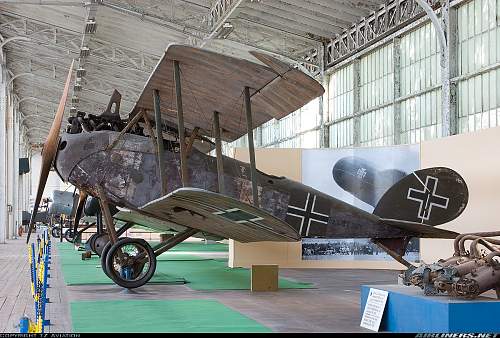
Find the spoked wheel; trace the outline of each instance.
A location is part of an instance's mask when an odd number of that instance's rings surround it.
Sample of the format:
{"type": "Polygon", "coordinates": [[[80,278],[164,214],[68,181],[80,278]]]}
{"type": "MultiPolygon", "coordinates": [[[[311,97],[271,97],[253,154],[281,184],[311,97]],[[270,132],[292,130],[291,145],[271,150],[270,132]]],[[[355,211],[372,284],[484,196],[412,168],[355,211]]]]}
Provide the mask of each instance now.
{"type": "MultiPolygon", "coordinates": [[[[109,240],[106,234],[104,234],[106,237],[106,242],[102,242],[104,243],[101,248],[99,253],[101,262],[101,266],[105,274],[110,278],[111,278],[110,274],[109,274],[107,269],[106,262],[107,255],[109,251],[112,246],[112,244],[109,240]]],[[[98,237],[95,241],[96,248],[98,243],[102,237],[98,237]]],[[[119,241],[126,239],[127,238],[118,238],[118,242],[119,241]]]]}
{"type": "Polygon", "coordinates": [[[59,226],[54,226],[51,231],[52,237],[55,238],[59,238],[61,235],[61,231],[59,226]]]}
{"type": "Polygon", "coordinates": [[[156,265],[156,257],[152,248],[144,239],[125,238],[120,240],[110,247],[106,257],[106,268],[108,276],[117,284],[125,288],[134,288],[139,287],[147,283],[155,273],[156,265]]]}
{"type": "Polygon", "coordinates": [[[73,230],[74,229],[69,228],[65,231],[64,236],[64,237],[68,242],[73,243],[74,238],[75,234],[73,230]]]}
{"type": "Polygon", "coordinates": [[[81,246],[82,242],[82,233],[78,232],[73,236],[73,237],[72,241],[75,246],[81,246]]]}
{"type": "Polygon", "coordinates": [[[109,242],[109,236],[106,234],[100,233],[102,234],[97,234],[93,242],[93,250],[100,258],[102,255],[102,253],[104,248],[109,242]]]}

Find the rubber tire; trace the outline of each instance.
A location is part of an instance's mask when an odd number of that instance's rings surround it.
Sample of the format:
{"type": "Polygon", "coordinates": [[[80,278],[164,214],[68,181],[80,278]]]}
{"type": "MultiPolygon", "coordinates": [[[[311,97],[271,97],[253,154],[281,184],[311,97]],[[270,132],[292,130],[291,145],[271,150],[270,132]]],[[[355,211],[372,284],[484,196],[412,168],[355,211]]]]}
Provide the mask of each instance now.
{"type": "Polygon", "coordinates": [[[75,234],[73,233],[73,229],[69,228],[64,232],[64,237],[68,242],[73,243],[74,238],[75,234]]]}
{"type": "Polygon", "coordinates": [[[51,231],[51,234],[53,238],[60,238],[60,227],[56,226],[58,227],[53,227],[51,231]]]}
{"type": "Polygon", "coordinates": [[[88,238],[85,244],[85,247],[89,249],[91,250],[89,251],[95,252],[94,248],[94,241],[96,237],[99,234],[95,233],[88,238]],[[88,247],[87,245],[88,243],[88,247]]]}
{"type": "Polygon", "coordinates": [[[156,257],[152,248],[144,239],[130,238],[124,238],[123,240],[119,241],[112,246],[108,251],[106,255],[106,268],[108,271],[109,277],[118,285],[125,288],[130,289],[139,287],[144,285],[151,279],[155,272],[157,263],[156,257]],[[149,259],[150,266],[149,269],[145,276],[138,280],[132,281],[125,280],[110,271],[114,271],[113,266],[113,254],[117,251],[120,246],[127,244],[128,243],[139,243],[146,248],[149,259]]]}
{"type": "MultiPolygon", "coordinates": [[[[112,245],[112,243],[108,241],[101,251],[100,259],[101,263],[101,267],[106,275],[111,279],[111,277],[108,272],[106,266],[106,260],[107,254],[112,245]]],[[[127,238],[119,238],[118,241],[120,241],[125,239],[127,238]]]]}
{"type": "Polygon", "coordinates": [[[72,239],[72,243],[76,246],[77,244],[80,248],[82,245],[82,233],[77,232],[75,237],[72,239]]]}
{"type": "Polygon", "coordinates": [[[106,259],[107,253],[111,247],[111,242],[108,242],[103,248],[100,256],[101,266],[102,269],[106,275],[107,276],[111,279],[111,277],[107,270],[106,265],[106,259]]]}
{"type": "Polygon", "coordinates": [[[108,234],[104,233],[100,233],[102,234],[99,234],[95,237],[93,245],[94,247],[94,251],[100,258],[102,255],[103,250],[107,243],[109,243],[109,238],[108,234]],[[98,244],[102,241],[98,241],[101,237],[105,236],[108,238],[106,244],[103,246],[102,246],[98,244]]]}

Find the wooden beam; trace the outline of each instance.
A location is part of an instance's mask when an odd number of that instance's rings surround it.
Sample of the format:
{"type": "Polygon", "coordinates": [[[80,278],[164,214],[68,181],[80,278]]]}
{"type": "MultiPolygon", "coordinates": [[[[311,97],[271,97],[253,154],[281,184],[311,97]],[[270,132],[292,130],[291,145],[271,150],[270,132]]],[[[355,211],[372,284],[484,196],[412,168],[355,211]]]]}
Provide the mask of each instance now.
{"type": "Polygon", "coordinates": [[[154,106],[156,133],[158,135],[156,144],[157,146],[157,157],[161,183],[162,192],[163,196],[167,194],[167,187],[166,176],[165,163],[163,141],[162,133],[161,106],[159,91],[155,89],[153,92],[154,106]]]}
{"type": "Polygon", "coordinates": [[[155,135],[148,116],[145,112],[144,114],[144,120],[146,127],[146,128],[151,139],[155,150],[155,154],[159,153],[157,151],[158,144],[157,143],[158,141],[155,135]]]}
{"type": "Polygon", "coordinates": [[[187,163],[187,155],[185,139],[185,133],[184,120],[182,100],[182,94],[179,62],[176,60],[173,61],[174,69],[174,75],[176,94],[177,117],[178,121],[179,137],[180,146],[181,164],[181,175],[183,187],[189,186],[189,181],[187,163]]]}
{"type": "Polygon", "coordinates": [[[223,159],[222,148],[219,118],[219,113],[216,111],[213,112],[214,118],[214,134],[216,145],[217,172],[218,174],[218,183],[219,193],[224,194],[225,191],[224,186],[224,176],[223,159]]]}
{"type": "Polygon", "coordinates": [[[200,129],[199,127],[195,127],[192,132],[189,138],[186,148],[187,155],[185,156],[189,157],[191,153],[194,141],[198,137],[199,129],[200,129]]]}
{"type": "Polygon", "coordinates": [[[103,212],[106,223],[106,228],[110,238],[110,242],[113,244],[117,243],[118,237],[116,230],[111,213],[109,209],[109,205],[104,190],[101,186],[97,186],[99,200],[101,208],[102,213],[103,212]]]}
{"type": "Polygon", "coordinates": [[[245,86],[244,90],[245,110],[246,114],[247,130],[248,139],[248,143],[250,162],[250,170],[252,187],[253,205],[259,208],[258,198],[257,177],[254,145],[253,132],[252,113],[251,109],[250,88],[245,86]]]}

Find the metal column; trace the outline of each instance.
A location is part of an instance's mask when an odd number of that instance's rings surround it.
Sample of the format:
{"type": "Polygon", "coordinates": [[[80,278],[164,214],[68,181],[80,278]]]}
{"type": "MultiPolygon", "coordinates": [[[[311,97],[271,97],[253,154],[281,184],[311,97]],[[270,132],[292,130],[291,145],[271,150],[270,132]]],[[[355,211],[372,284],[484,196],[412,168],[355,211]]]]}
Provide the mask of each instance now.
{"type": "Polygon", "coordinates": [[[393,63],[394,85],[393,89],[394,101],[394,129],[393,142],[395,145],[403,143],[401,141],[401,101],[397,101],[395,100],[401,97],[401,38],[393,38],[393,63]]]}
{"type": "Polygon", "coordinates": [[[213,116],[214,114],[214,128],[215,132],[214,133],[216,144],[216,155],[217,163],[218,183],[219,193],[224,194],[224,176],[223,159],[221,139],[220,131],[219,114],[218,112],[214,111],[213,116]]]}
{"type": "MultiPolygon", "coordinates": [[[[13,108],[13,158],[14,160],[12,164],[13,166],[14,181],[13,194],[13,223],[14,237],[17,238],[18,234],[18,228],[22,223],[22,214],[20,204],[20,184],[19,167],[20,149],[19,126],[19,113],[17,109],[13,108]]],[[[13,105],[15,107],[18,105],[13,105]]]]}
{"type": "Polygon", "coordinates": [[[7,152],[7,160],[6,164],[7,170],[7,220],[8,218],[7,227],[7,239],[11,239],[15,237],[15,219],[14,215],[15,211],[15,192],[14,153],[14,109],[12,104],[8,104],[10,105],[6,105],[6,117],[7,123],[6,130],[7,152]]]}
{"type": "Polygon", "coordinates": [[[180,72],[179,62],[176,60],[173,61],[174,69],[174,75],[176,94],[176,100],[177,112],[179,135],[180,148],[181,162],[181,172],[183,188],[189,185],[189,179],[188,174],[185,137],[184,118],[183,114],[182,95],[180,72]]]}
{"type": "MultiPolygon", "coordinates": [[[[163,196],[167,194],[167,187],[164,154],[163,139],[162,134],[161,105],[159,91],[155,89],[153,92],[154,103],[155,123],[157,139],[156,138],[157,150],[157,154],[158,164],[161,182],[162,192],[163,196]]],[[[144,111],[144,118],[148,119],[147,115],[144,111]]]]}
{"type": "Polygon", "coordinates": [[[452,63],[450,59],[455,63],[456,57],[455,52],[456,50],[453,35],[456,35],[456,11],[450,18],[450,0],[446,0],[442,1],[441,12],[441,21],[438,17],[430,5],[424,0],[415,0],[424,10],[434,26],[441,48],[441,75],[442,87],[441,94],[442,136],[444,137],[456,134],[457,128],[455,87],[450,83],[451,75],[454,71],[452,63]],[[452,45],[453,51],[450,51],[450,41],[452,45]],[[453,26],[453,20],[455,23],[453,26]]]}
{"type": "Polygon", "coordinates": [[[324,94],[319,97],[319,129],[318,133],[319,139],[318,146],[321,148],[329,148],[329,126],[325,126],[325,124],[328,120],[328,116],[329,106],[328,102],[329,84],[329,77],[325,75],[325,60],[326,56],[325,49],[325,45],[321,43],[317,53],[322,57],[319,57],[319,66],[320,70],[319,77],[319,81],[323,86],[325,90],[324,94]]]}
{"type": "Polygon", "coordinates": [[[358,148],[361,144],[361,117],[359,114],[361,110],[361,84],[360,63],[360,59],[358,58],[353,61],[353,77],[354,81],[353,86],[353,111],[354,115],[353,122],[353,145],[358,148]]]}
{"type": "Polygon", "coordinates": [[[6,99],[6,72],[4,66],[0,64],[0,243],[5,243],[6,239],[7,210],[6,189],[7,175],[6,170],[7,163],[6,162],[6,99]]]}
{"type": "Polygon", "coordinates": [[[250,169],[252,188],[253,205],[259,208],[258,198],[257,179],[255,155],[253,132],[252,114],[251,109],[251,104],[249,87],[245,87],[244,90],[245,110],[246,114],[248,142],[250,162],[250,169]]]}
{"type": "Polygon", "coordinates": [[[450,80],[459,75],[458,74],[458,6],[450,7],[450,0],[446,0],[443,4],[441,13],[442,25],[446,35],[447,43],[445,52],[442,56],[442,63],[447,64],[447,69],[443,69],[442,75],[447,77],[443,83],[448,92],[447,101],[442,103],[448,106],[447,107],[449,118],[449,124],[448,128],[450,136],[457,134],[459,129],[458,122],[457,91],[457,83],[450,80]]]}
{"type": "Polygon", "coordinates": [[[329,93],[329,76],[323,76],[322,84],[326,92],[321,96],[320,105],[321,120],[320,127],[320,139],[319,144],[320,148],[330,148],[330,127],[327,123],[329,122],[329,99],[328,101],[329,93]]]}

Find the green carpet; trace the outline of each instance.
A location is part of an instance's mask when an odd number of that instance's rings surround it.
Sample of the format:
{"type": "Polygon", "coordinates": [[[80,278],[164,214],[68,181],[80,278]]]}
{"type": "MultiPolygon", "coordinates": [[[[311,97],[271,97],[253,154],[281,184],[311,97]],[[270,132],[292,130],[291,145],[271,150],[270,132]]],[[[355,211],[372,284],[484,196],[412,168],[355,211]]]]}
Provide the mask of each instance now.
{"type": "MultiPolygon", "coordinates": [[[[198,242],[183,242],[168,250],[174,252],[184,251],[185,252],[229,252],[229,245],[222,243],[214,243],[206,244],[198,242]]],[[[73,249],[73,245],[71,243],[63,242],[64,243],[57,242],[58,246],[71,247],[69,248],[73,249]]],[[[159,244],[159,241],[149,241],[148,243],[152,246],[159,244]]],[[[84,243],[81,244],[84,246],[84,243]]]]}
{"type": "MultiPolygon", "coordinates": [[[[245,268],[231,268],[227,267],[227,261],[208,260],[208,261],[191,260],[189,261],[159,261],[157,265],[157,270],[162,272],[171,271],[174,276],[183,277],[188,281],[187,286],[194,290],[249,290],[251,282],[250,279],[250,270],[245,268]]],[[[312,288],[312,284],[298,282],[283,278],[279,278],[279,288],[286,289],[291,289],[312,288]]]]}
{"type": "MultiPolygon", "coordinates": [[[[179,244],[168,250],[175,252],[179,251],[192,252],[229,252],[229,245],[221,243],[213,243],[207,244],[196,242],[184,242],[179,244]]],[[[154,246],[155,245],[160,243],[158,242],[150,241],[150,245],[154,246]]]]}
{"type": "MultiPolygon", "coordinates": [[[[250,270],[243,268],[228,268],[226,259],[208,259],[192,255],[173,253],[165,253],[159,257],[155,274],[149,283],[181,284],[185,283],[190,288],[194,290],[250,290],[250,270]]],[[[63,243],[58,245],[61,264],[65,282],[68,285],[103,284],[114,284],[111,280],[106,276],[100,267],[100,260],[97,256],[82,262],[81,257],[81,252],[76,252],[70,244],[63,243]]],[[[299,282],[279,277],[279,288],[288,289],[298,289],[313,288],[312,284],[299,282]]]]}
{"type": "Polygon", "coordinates": [[[71,302],[71,314],[74,333],[97,332],[271,332],[271,330],[251,319],[229,308],[215,300],[124,300],[119,301],[85,301],[71,302]]]}

